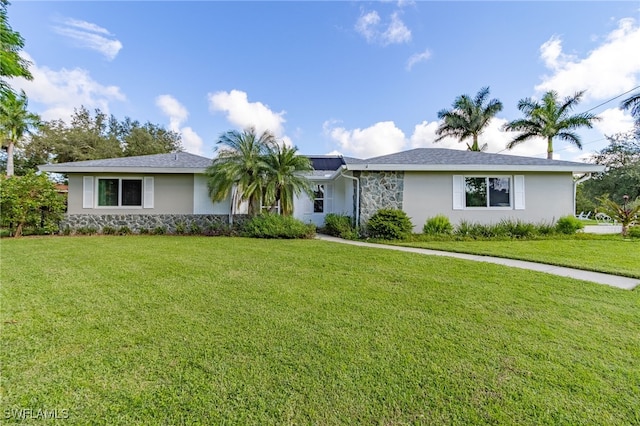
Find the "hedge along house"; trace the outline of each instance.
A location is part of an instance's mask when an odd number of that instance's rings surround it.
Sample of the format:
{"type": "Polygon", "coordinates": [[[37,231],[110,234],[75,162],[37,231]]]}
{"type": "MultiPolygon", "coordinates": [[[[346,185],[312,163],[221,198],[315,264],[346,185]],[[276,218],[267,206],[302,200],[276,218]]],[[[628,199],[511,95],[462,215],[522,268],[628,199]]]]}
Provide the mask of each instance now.
{"type": "MultiPolygon", "coordinates": [[[[603,166],[573,162],[435,148],[421,148],[363,160],[339,156],[309,156],[315,170],[307,176],[313,184],[314,198],[304,194],[294,200],[294,217],[321,226],[327,213],[337,213],[349,215],[362,225],[380,208],[396,208],[404,210],[413,219],[414,231],[419,232],[427,218],[440,214],[447,215],[454,224],[464,219],[471,222],[492,223],[507,219],[535,222],[551,222],[575,212],[575,189],[577,182],[588,178],[591,173],[605,171],[603,166]]],[[[39,170],[69,174],[68,212],[63,227],[92,226],[98,228],[128,226],[133,230],[163,226],[172,232],[178,223],[189,225],[195,222],[202,230],[233,220],[230,200],[214,204],[210,199],[204,173],[212,159],[186,153],[177,153],[44,165],[39,170]]],[[[243,215],[242,209],[234,213],[243,215]]]]}

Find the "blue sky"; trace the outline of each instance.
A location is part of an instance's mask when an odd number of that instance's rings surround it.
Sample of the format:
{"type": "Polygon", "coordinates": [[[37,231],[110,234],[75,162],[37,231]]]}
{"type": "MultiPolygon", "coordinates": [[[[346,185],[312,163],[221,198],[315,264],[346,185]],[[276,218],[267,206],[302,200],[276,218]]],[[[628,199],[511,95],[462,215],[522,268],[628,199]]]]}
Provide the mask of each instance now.
{"type": "MultiPolygon", "coordinates": [[[[32,110],[46,119],[66,118],[80,105],[116,115],[161,124],[182,134],[186,151],[212,157],[220,133],[253,125],[259,130],[269,129],[286,142],[296,145],[303,154],[339,153],[363,158],[418,147],[445,147],[465,150],[465,144],[449,139],[434,145],[438,111],[449,107],[460,94],[475,95],[481,87],[490,86],[492,98],[499,98],[505,106],[481,138],[491,152],[502,152],[513,135],[501,131],[501,124],[520,117],[516,102],[523,97],[539,98],[546,90],[557,90],[563,97],[587,89],[584,100],[574,112],[585,111],[640,85],[640,3],[636,1],[568,2],[431,2],[396,1],[374,2],[55,2],[14,1],[8,8],[10,24],[26,38],[25,54],[32,63],[33,82],[13,80],[14,87],[26,90],[32,110]]],[[[594,130],[582,131],[583,152],[557,141],[555,145],[557,159],[577,160],[607,144],[603,136],[631,129],[632,117],[618,108],[620,98],[592,110],[603,118],[594,130]]],[[[545,157],[546,145],[541,141],[532,141],[508,153],[545,157]]]]}

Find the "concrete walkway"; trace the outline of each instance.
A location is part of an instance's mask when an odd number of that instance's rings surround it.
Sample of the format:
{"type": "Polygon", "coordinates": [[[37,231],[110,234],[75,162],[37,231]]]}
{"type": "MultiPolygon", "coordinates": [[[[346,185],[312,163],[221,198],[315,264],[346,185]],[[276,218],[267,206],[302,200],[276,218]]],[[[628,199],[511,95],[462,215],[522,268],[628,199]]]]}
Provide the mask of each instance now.
{"type": "Polygon", "coordinates": [[[587,281],[603,284],[627,290],[631,290],[640,285],[640,279],[619,276],[545,264],[533,262],[502,258],[451,252],[409,247],[370,243],[359,241],[346,240],[321,234],[317,234],[317,239],[325,241],[359,246],[393,250],[427,255],[451,257],[460,259],[484,262],[525,269],[532,270],[587,281]]]}

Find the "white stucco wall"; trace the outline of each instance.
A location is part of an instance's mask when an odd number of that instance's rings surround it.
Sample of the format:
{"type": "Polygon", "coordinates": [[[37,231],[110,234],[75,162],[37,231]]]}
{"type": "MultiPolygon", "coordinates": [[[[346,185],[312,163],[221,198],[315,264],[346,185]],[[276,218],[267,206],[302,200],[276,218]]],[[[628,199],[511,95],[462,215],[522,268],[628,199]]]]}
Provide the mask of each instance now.
{"type": "Polygon", "coordinates": [[[206,176],[202,175],[194,175],[194,185],[193,192],[194,196],[193,209],[193,214],[229,214],[230,210],[230,197],[225,201],[213,203],[209,195],[206,176]]]}
{"type": "MultiPolygon", "coordinates": [[[[571,173],[482,173],[483,176],[497,176],[508,175],[512,177],[512,198],[513,196],[513,175],[524,175],[525,199],[525,208],[521,210],[514,209],[514,202],[509,209],[478,208],[458,210],[453,209],[453,173],[439,172],[405,172],[404,179],[403,209],[411,219],[414,226],[414,232],[422,232],[422,228],[427,219],[438,214],[446,215],[454,226],[462,220],[483,223],[495,223],[503,219],[520,220],[533,223],[552,222],[560,217],[573,214],[573,182],[571,173]]],[[[478,173],[462,173],[456,173],[467,176],[480,176],[478,173]]]]}
{"type": "Polygon", "coordinates": [[[322,213],[313,213],[313,201],[306,194],[302,194],[294,199],[294,217],[306,223],[313,223],[317,226],[322,226],[324,223],[324,218],[327,213],[335,213],[353,216],[353,184],[351,180],[341,177],[331,181],[315,181],[314,184],[319,184],[332,185],[332,198],[325,200],[325,211],[322,213]]]}

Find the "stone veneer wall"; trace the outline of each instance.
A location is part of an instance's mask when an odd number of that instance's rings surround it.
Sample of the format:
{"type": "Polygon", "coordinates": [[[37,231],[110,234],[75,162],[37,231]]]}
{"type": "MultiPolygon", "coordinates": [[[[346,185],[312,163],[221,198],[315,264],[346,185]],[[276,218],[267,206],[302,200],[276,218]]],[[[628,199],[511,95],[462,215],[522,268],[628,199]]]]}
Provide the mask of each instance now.
{"type": "Polygon", "coordinates": [[[359,175],[353,174],[360,179],[360,225],[366,224],[367,220],[380,209],[385,208],[403,209],[403,203],[404,177],[404,172],[368,172],[362,171],[359,175]]]}
{"type": "MultiPolygon", "coordinates": [[[[123,226],[127,226],[134,232],[138,232],[143,228],[150,230],[164,226],[169,234],[176,232],[176,225],[180,223],[184,224],[187,230],[194,223],[198,225],[202,231],[206,231],[211,228],[218,228],[228,224],[229,219],[229,215],[204,215],[182,214],[120,214],[97,215],[87,214],[67,214],[60,224],[60,229],[63,230],[68,227],[72,230],[84,227],[92,227],[100,231],[106,226],[118,229],[123,226]]],[[[234,215],[234,224],[241,224],[246,221],[247,215],[234,215]]]]}

